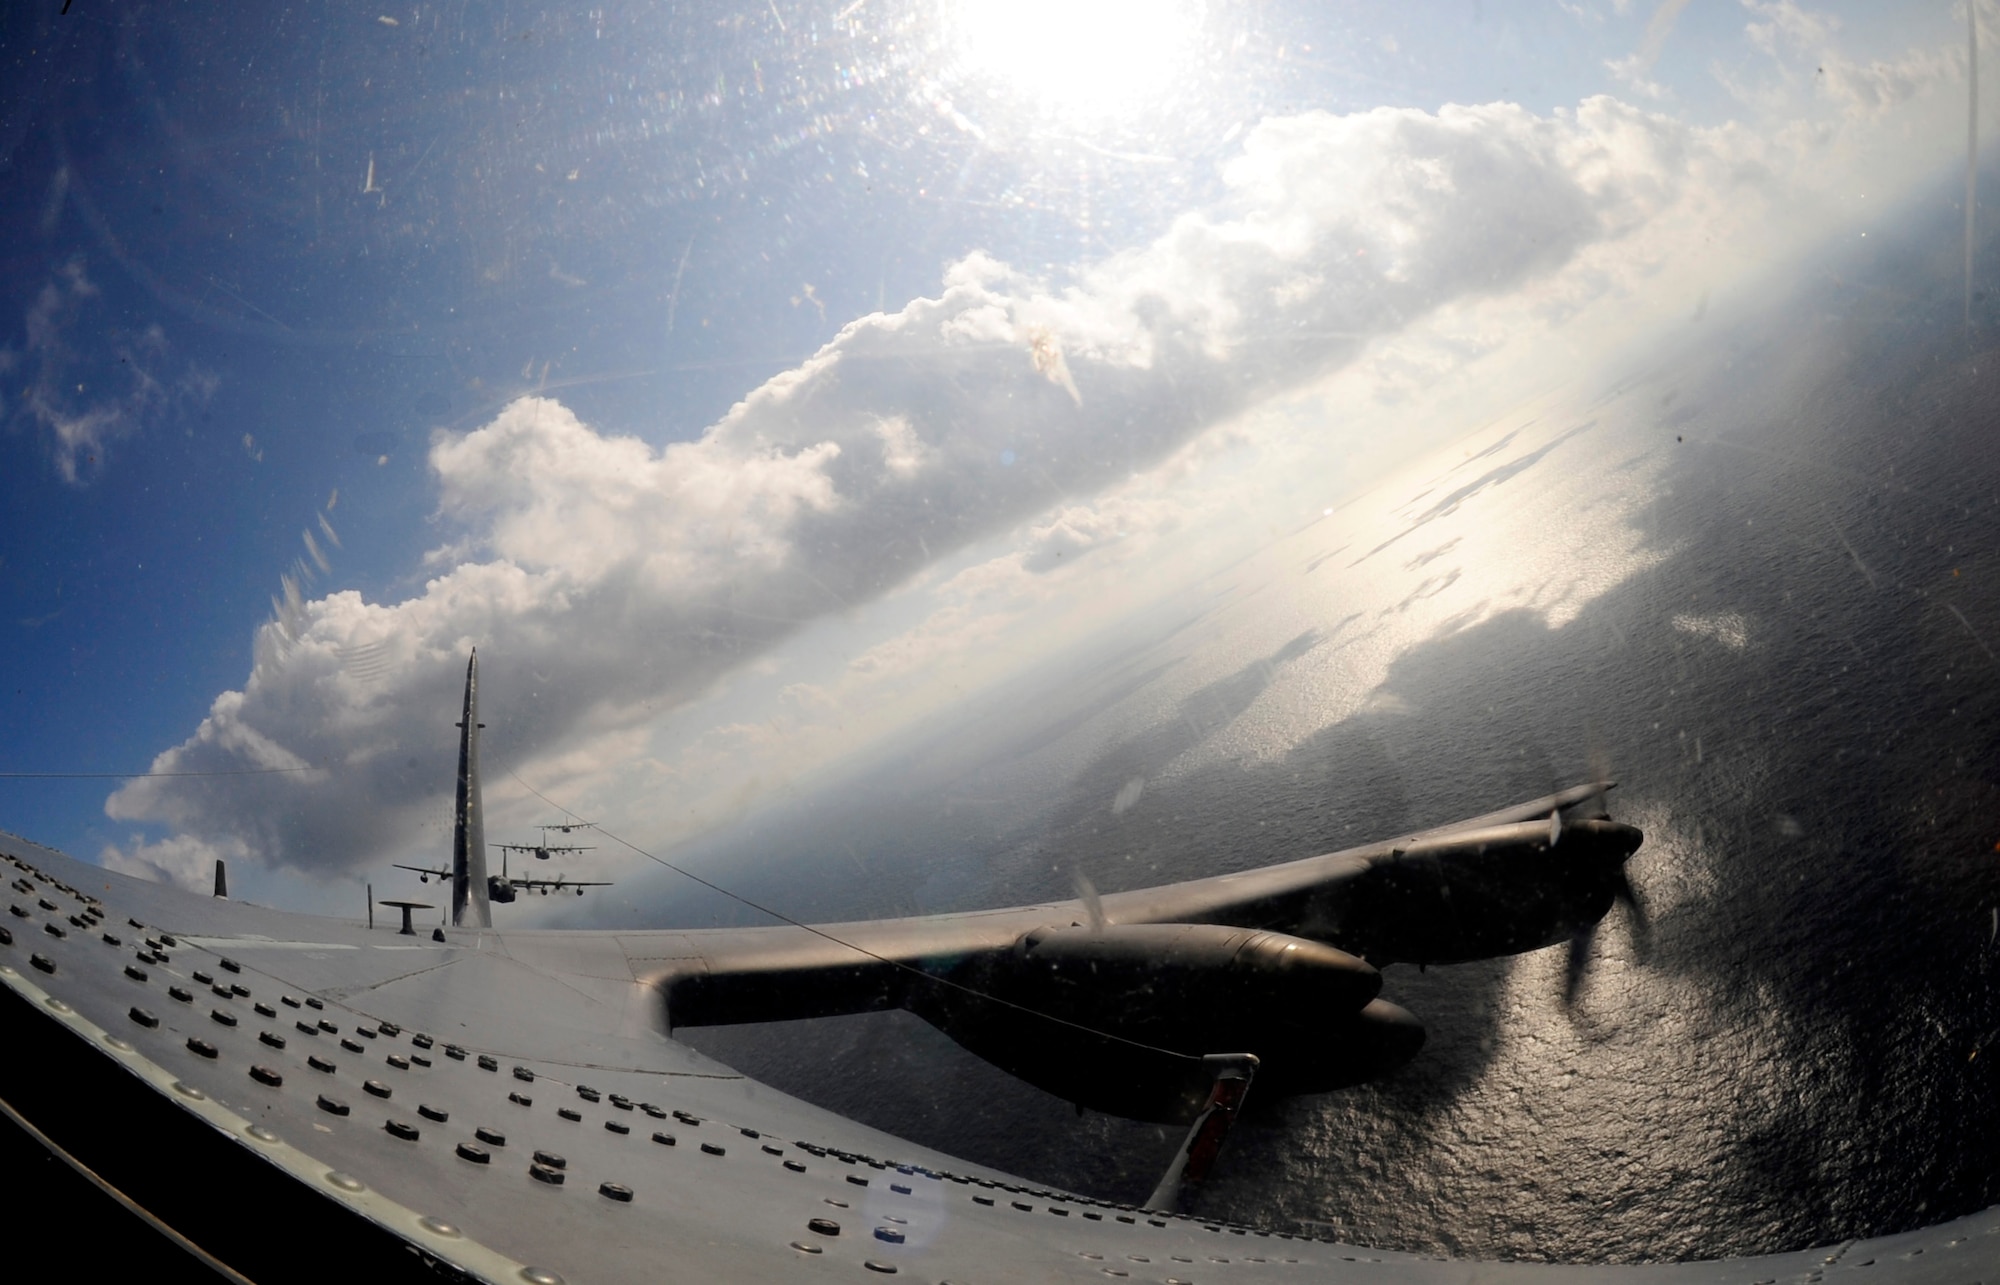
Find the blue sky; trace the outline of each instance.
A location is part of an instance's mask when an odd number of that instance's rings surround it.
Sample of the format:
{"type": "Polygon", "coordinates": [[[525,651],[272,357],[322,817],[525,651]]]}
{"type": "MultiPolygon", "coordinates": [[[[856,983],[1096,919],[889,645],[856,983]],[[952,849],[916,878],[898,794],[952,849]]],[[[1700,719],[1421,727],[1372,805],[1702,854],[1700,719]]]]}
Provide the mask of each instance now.
{"type": "MultiPolygon", "coordinates": [[[[1963,141],[1963,9],[1931,5],[1667,4],[1201,5],[1153,11],[1166,43],[1104,40],[1090,5],[1057,6],[1010,44],[969,3],[768,3],[684,9],[190,8],[149,16],[14,5],[0,34],[0,772],[210,770],[330,756],[401,774],[296,809],[236,778],[190,778],[108,800],[115,781],[0,779],[0,825],[87,856],[183,876],[216,853],[249,866],[245,887],[308,903],[371,863],[435,850],[447,781],[453,640],[493,637],[492,672],[518,695],[502,757],[661,842],[688,837],[879,738],[1168,595],[1204,563],[1289,525],[1582,358],[1603,360],[1824,238],[1852,234],[1947,169],[1963,141]],[[227,692],[247,692],[241,740],[181,750],[227,692]],[[1344,462],[1308,487],[1294,468],[1303,442],[1344,462]],[[467,568],[505,569],[541,590],[476,589],[467,568]],[[1040,76],[1093,38],[1092,78],[1040,76]],[[334,824],[380,802],[379,826],[334,824]],[[1258,265],[1217,257],[1254,242],[1258,265]],[[1167,69],[1117,60],[1149,48],[1167,69]],[[1254,291],[1228,273],[1270,271],[1254,291]]],[[[495,812],[517,826],[541,806],[502,789],[495,812]]]]}

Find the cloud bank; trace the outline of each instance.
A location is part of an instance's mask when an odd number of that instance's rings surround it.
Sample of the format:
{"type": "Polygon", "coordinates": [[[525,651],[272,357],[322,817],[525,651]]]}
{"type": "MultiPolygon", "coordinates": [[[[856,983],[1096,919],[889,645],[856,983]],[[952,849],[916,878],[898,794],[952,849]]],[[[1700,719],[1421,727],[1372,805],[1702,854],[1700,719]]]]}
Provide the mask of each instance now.
{"type": "MultiPolygon", "coordinates": [[[[1124,518],[1086,498],[1158,462],[1228,417],[1348,365],[1372,342],[1440,309],[1505,295],[1686,211],[1768,181],[1767,167],[1737,130],[1698,130],[1605,97],[1544,117],[1509,104],[1272,118],[1251,132],[1225,171],[1226,197],[1180,218],[1157,240],[1048,281],[975,253],[948,268],[939,295],[854,321],[808,362],[763,384],[696,440],[660,446],[591,428],[554,400],[522,398],[481,429],[432,443],[439,518],[455,538],[426,555],[435,576],[407,601],[371,604],[349,590],[298,603],[258,634],[255,667],[242,690],[222,693],[195,734],[155,759],[156,772],[310,767],[283,775],[142,778],[107,800],[112,818],[167,828],[172,860],[112,847],[105,861],[162,870],[199,867],[197,847],[330,877],[385,858],[441,824],[451,717],[467,649],[476,644],[509,712],[486,742],[493,769],[650,724],[806,625],[875,599],[973,540],[1028,524],[1022,570],[1046,574],[1122,537],[1124,518]]],[[[1611,290],[1610,275],[1593,270],[1579,289],[1611,290]]]]}

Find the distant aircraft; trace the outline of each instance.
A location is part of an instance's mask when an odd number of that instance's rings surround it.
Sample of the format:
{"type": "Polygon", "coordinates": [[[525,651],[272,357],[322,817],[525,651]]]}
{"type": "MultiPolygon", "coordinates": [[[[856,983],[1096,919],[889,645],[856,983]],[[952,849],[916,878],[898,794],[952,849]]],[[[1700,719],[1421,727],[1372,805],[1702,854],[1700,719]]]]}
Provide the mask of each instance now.
{"type": "Polygon", "coordinates": [[[548,860],[553,857],[596,850],[590,846],[559,845],[549,844],[546,839],[540,844],[490,844],[506,852],[519,852],[530,855],[539,860],[548,860]]]}
{"type": "MultiPolygon", "coordinates": [[[[518,891],[538,891],[545,896],[552,892],[573,891],[581,897],[585,888],[613,886],[610,881],[571,880],[566,874],[550,879],[508,875],[505,855],[510,851],[531,850],[539,857],[547,858],[542,851],[517,845],[498,844],[503,851],[503,868],[500,876],[490,876],[488,882],[488,896],[491,901],[512,904],[518,891]]],[[[568,849],[565,851],[582,851],[588,849],[568,849]]]]}
{"type": "MultiPolygon", "coordinates": [[[[504,857],[502,874],[487,876],[486,895],[489,904],[512,904],[520,891],[539,892],[545,896],[552,892],[573,891],[581,897],[585,888],[614,886],[611,881],[576,880],[564,875],[549,879],[509,875],[504,857]]],[[[442,867],[423,867],[396,863],[393,868],[418,873],[421,882],[428,883],[433,877],[442,882],[452,878],[452,870],[442,867]]],[[[491,845],[516,850],[522,845],[491,845]]]]}
{"type": "MultiPolygon", "coordinates": [[[[1246,1092],[1319,1092],[1393,1071],[1423,1042],[1415,1017],[1379,997],[1381,962],[1445,963],[1581,942],[1629,891],[1622,872],[1641,832],[1605,817],[1600,781],[1476,818],[1333,854],[1185,883],[1012,909],[833,925],[602,932],[492,931],[478,847],[476,660],[468,669],[454,866],[418,872],[453,880],[453,924],[430,940],[143,883],[22,843],[14,846],[11,917],[0,922],[0,1114],[179,1247],[235,1280],[471,1279],[511,1285],[609,1281],[834,1279],[1254,1281],[1684,1285],[1823,1278],[1848,1262],[1890,1281],[1969,1283],[2000,1270],[2000,1210],[1843,1247],[1718,1264],[1572,1267],[1457,1262],[1350,1246],[1199,1217],[1198,1186],[1246,1092]],[[1143,1207],[1051,1190],[887,1136],[757,1084],[672,1038],[680,1027],[896,1008],[912,1010],[982,1057],[1080,1106],[1190,1126],[1185,1143],[1143,1207]]],[[[62,1251],[92,1263],[90,1243],[62,1251]]]]}
{"type": "Polygon", "coordinates": [[[544,826],[544,842],[538,845],[486,844],[483,838],[483,798],[479,775],[479,723],[477,707],[477,648],[469,657],[460,723],[461,739],[454,816],[453,863],[448,869],[394,864],[394,868],[418,873],[422,882],[449,880],[453,890],[452,925],[490,927],[490,904],[512,904],[520,891],[556,892],[573,891],[581,897],[584,888],[613,886],[610,882],[574,880],[562,875],[553,880],[510,876],[506,873],[506,854],[515,851],[532,852],[537,858],[593,850],[586,847],[549,845],[545,833],[552,828],[567,833],[596,823],[571,821],[544,826]],[[503,850],[503,872],[497,876],[487,875],[484,852],[487,845],[503,850]]]}

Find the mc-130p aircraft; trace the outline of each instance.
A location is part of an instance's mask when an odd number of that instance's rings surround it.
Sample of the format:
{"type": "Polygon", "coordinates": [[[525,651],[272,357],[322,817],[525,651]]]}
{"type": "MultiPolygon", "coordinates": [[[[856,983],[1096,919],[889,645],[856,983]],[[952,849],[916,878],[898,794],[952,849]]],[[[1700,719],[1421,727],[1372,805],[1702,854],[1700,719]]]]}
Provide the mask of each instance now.
{"type": "MultiPolygon", "coordinates": [[[[1433,830],[1259,870],[1042,906],[835,925],[640,932],[496,931],[490,925],[479,802],[476,658],[468,664],[453,867],[453,926],[426,937],[258,907],[133,880],[4,836],[11,913],[0,919],[0,1106],[18,1128],[13,1155],[38,1144],[96,1185],[99,1217],[136,1229],[111,1200],[193,1256],[159,1258],[253,1281],[441,1279],[536,1285],[675,1280],[1166,1281],[1684,1285],[1876,1278],[1954,1285],[2000,1280],[2000,1207],[1919,1232],[1763,1258],[1632,1267],[1481,1263],[1369,1250],[1202,1218],[1192,1195],[1244,1093],[1317,1093],[1387,1073],[1417,1053],[1423,1033],[1414,1016],[1380,998],[1376,962],[1455,962],[1580,941],[1626,891],[1622,867],[1643,836],[1604,815],[1601,782],[1433,830]],[[673,1039],[676,1028],[892,1009],[915,1012],[982,1057],[1085,1108],[1192,1126],[1174,1164],[1143,1208],[1042,1188],[887,1136],[759,1085],[673,1039]]],[[[68,1245],[65,1275],[92,1270],[111,1227],[68,1239],[16,1222],[15,1244],[68,1245]]],[[[55,1182],[6,1157],[11,1208],[55,1182]]]]}

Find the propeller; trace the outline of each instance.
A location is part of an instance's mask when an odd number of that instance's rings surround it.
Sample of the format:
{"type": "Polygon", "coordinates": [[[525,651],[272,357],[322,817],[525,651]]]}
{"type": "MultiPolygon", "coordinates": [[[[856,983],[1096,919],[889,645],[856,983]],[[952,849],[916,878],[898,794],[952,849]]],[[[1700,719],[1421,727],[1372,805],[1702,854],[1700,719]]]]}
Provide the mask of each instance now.
{"type": "MultiPolygon", "coordinates": [[[[1623,858],[1596,873],[1600,889],[1611,894],[1612,908],[1622,910],[1636,953],[1643,955],[1650,945],[1651,924],[1643,900],[1631,881],[1623,858]]],[[[1565,967],[1562,1001],[1565,1009],[1574,1009],[1595,954],[1595,938],[1610,912],[1577,931],[1570,939],[1565,967]]],[[[1574,808],[1572,820],[1611,820],[1606,795],[1614,782],[1607,757],[1595,746],[1591,755],[1592,778],[1598,789],[1574,808]]],[[[1560,837],[1562,823],[1559,813],[1551,813],[1551,844],[1560,837]]]]}
{"type": "Polygon", "coordinates": [[[1073,884],[1079,899],[1082,903],[1091,932],[1102,932],[1107,922],[1100,896],[1091,880],[1079,869],[1072,869],[1073,884]]]}
{"type": "MultiPolygon", "coordinates": [[[[1636,951],[1642,954],[1650,944],[1650,923],[1643,902],[1621,864],[1604,876],[1615,907],[1622,908],[1636,951]]],[[[1603,918],[1579,930],[1571,937],[1566,960],[1563,999],[1564,1008],[1574,1007],[1588,973],[1595,951],[1595,938],[1603,923],[1603,918]]]]}

